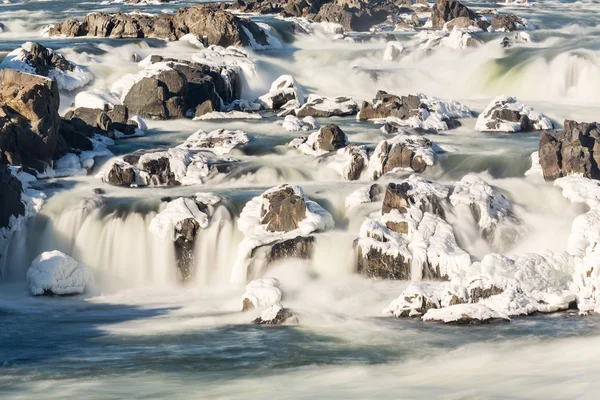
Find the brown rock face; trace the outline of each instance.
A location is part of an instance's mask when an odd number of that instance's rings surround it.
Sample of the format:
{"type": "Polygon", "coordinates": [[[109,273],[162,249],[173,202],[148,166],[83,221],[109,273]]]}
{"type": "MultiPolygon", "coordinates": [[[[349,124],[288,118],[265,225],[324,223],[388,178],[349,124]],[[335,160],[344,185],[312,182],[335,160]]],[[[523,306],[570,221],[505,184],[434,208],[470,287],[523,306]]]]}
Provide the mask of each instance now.
{"type": "Polygon", "coordinates": [[[553,135],[546,133],[542,134],[539,145],[539,156],[545,179],[550,180],[569,175],[578,174],[593,179],[600,179],[600,170],[598,166],[600,161],[600,124],[596,122],[590,123],[582,123],[566,120],[564,124],[564,131],[558,132],[553,135]]]}
{"type": "Polygon", "coordinates": [[[321,128],[317,142],[320,149],[328,151],[333,151],[337,150],[346,146],[347,142],[347,138],[344,132],[337,125],[333,124],[329,124],[321,128]]]}
{"type": "Polygon", "coordinates": [[[273,232],[288,232],[298,228],[299,222],[306,218],[306,204],[303,198],[295,194],[292,188],[288,186],[284,186],[278,191],[265,195],[269,202],[268,209],[261,209],[261,224],[267,224],[267,230],[273,232]]]}
{"type": "Polygon", "coordinates": [[[457,0],[439,0],[433,9],[432,17],[433,29],[442,29],[445,23],[459,17],[464,17],[474,21],[478,19],[477,14],[462,4],[457,0]]]}
{"type": "Polygon", "coordinates": [[[58,88],[55,81],[39,76],[4,68],[0,73],[0,102],[2,106],[0,113],[0,162],[7,162],[9,158],[16,163],[21,163],[42,172],[52,159],[56,146],[58,134],[60,127],[60,118],[58,114],[59,100],[58,88]]]}
{"type": "Polygon", "coordinates": [[[408,191],[410,190],[410,185],[407,183],[403,183],[399,185],[394,183],[390,183],[387,187],[385,193],[381,211],[383,215],[390,212],[395,209],[402,213],[406,213],[406,209],[410,206],[409,199],[408,191]]]}
{"type": "Polygon", "coordinates": [[[121,168],[118,164],[114,164],[109,172],[107,179],[108,183],[115,186],[129,187],[135,183],[135,178],[136,178],[134,169],[131,167],[125,168],[121,168]]]}

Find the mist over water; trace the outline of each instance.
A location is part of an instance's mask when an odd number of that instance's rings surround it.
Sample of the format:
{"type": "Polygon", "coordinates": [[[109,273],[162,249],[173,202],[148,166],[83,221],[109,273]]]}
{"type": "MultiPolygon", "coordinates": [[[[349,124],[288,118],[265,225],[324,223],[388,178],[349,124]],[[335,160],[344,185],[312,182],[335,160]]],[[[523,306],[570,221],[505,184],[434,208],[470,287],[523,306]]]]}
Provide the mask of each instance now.
{"type": "MultiPolygon", "coordinates": [[[[203,185],[126,189],[103,184],[93,175],[36,182],[48,197],[41,212],[13,235],[5,257],[0,260],[0,399],[195,398],[274,398],[596,399],[600,389],[595,377],[600,370],[600,318],[566,313],[514,318],[510,323],[462,327],[383,317],[382,311],[410,282],[371,280],[356,274],[355,240],[366,216],[380,208],[381,201],[348,212],[344,201],[350,193],[372,181],[345,182],[319,158],[308,157],[286,145],[304,132],[285,132],[273,116],[259,121],[150,121],[147,136],[118,142],[110,148],[117,157],[142,149],[162,150],[176,146],[197,130],[242,129],[250,139],[248,146],[231,154],[240,160],[240,168],[210,177],[203,185]],[[286,304],[301,320],[298,326],[263,327],[250,324],[261,312],[239,313],[244,285],[231,281],[243,236],[237,226],[239,215],[248,200],[281,183],[296,184],[333,216],[336,229],[317,234],[312,261],[287,260],[268,267],[265,275],[279,279],[286,304]],[[152,219],[164,206],[164,197],[192,196],[199,192],[216,194],[227,200],[213,210],[211,226],[199,231],[194,248],[194,278],[181,284],[174,242],[159,239],[147,229],[152,219]],[[95,282],[87,295],[70,297],[30,297],[25,273],[35,257],[47,250],[60,250],[93,269],[95,282]],[[106,192],[100,196],[93,193],[99,186],[106,192]]],[[[269,90],[271,83],[282,74],[292,74],[307,92],[330,96],[352,96],[356,101],[371,100],[379,89],[399,95],[418,93],[461,102],[481,112],[493,97],[506,93],[548,115],[559,128],[565,119],[598,120],[600,101],[600,3],[596,1],[535,1],[531,7],[502,6],[490,1],[464,1],[469,7],[493,7],[528,18],[538,29],[531,32],[534,42],[502,50],[503,33],[489,35],[482,47],[460,50],[440,49],[428,56],[415,54],[397,61],[383,61],[386,41],[376,39],[362,43],[333,39],[331,34],[298,35],[279,50],[249,51],[257,61],[256,71],[246,74],[242,98],[252,101],[269,90]]],[[[475,119],[463,119],[461,127],[430,136],[434,142],[454,150],[441,155],[423,175],[449,187],[470,172],[481,176],[510,200],[526,234],[521,241],[503,253],[508,255],[565,250],[573,220],[583,209],[567,201],[553,184],[524,178],[539,143],[539,134],[487,134],[474,131],[475,119]]],[[[0,20],[7,28],[0,36],[0,58],[30,39],[60,51],[67,59],[87,67],[95,76],[90,88],[109,88],[120,76],[140,70],[135,60],[154,54],[188,60],[199,49],[190,43],[140,39],[44,38],[39,35],[45,25],[71,17],[80,18],[93,11],[112,13],[119,11],[168,12],[200,1],[138,7],[94,1],[15,1],[0,5],[0,20]]],[[[449,221],[460,231],[459,244],[477,260],[496,250],[472,227],[469,210],[450,216],[449,221]]],[[[376,125],[350,117],[319,120],[340,125],[351,142],[373,147],[387,136],[376,125]]],[[[61,113],[70,108],[77,92],[61,93],[61,113]]],[[[399,182],[409,175],[400,173],[383,177],[378,183],[399,182]]],[[[259,17],[279,29],[288,22],[259,17]]],[[[102,159],[93,173],[111,160],[102,159]]],[[[408,32],[400,40],[413,40],[408,32]]]]}

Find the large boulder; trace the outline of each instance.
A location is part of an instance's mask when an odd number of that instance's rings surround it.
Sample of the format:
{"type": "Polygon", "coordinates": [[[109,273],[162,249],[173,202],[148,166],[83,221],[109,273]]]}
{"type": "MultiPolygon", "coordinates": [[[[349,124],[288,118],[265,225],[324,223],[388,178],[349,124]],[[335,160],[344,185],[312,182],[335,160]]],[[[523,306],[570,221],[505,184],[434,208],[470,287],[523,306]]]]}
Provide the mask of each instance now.
{"type": "Polygon", "coordinates": [[[336,124],[330,124],[320,128],[319,130],[306,137],[298,138],[293,140],[290,145],[297,148],[304,153],[316,156],[319,156],[345,147],[348,143],[348,139],[345,133],[336,124]]]}
{"type": "Polygon", "coordinates": [[[457,0],[438,0],[437,4],[433,7],[432,18],[431,16],[432,26],[435,29],[442,29],[446,23],[460,17],[464,17],[474,21],[479,19],[476,13],[461,3],[457,0]]]}
{"type": "Polygon", "coordinates": [[[553,134],[544,132],[540,138],[539,147],[539,159],[545,180],[553,180],[563,176],[578,175],[593,179],[600,179],[600,170],[598,166],[600,162],[600,123],[580,123],[566,119],[564,123],[564,130],[553,134]]]}
{"type": "Polygon", "coordinates": [[[148,117],[158,119],[167,119],[180,118],[184,117],[187,110],[188,88],[188,83],[184,74],[175,70],[165,70],[156,75],[150,77],[146,77],[135,83],[124,98],[123,103],[131,113],[144,117],[148,117]]]}
{"type": "Polygon", "coordinates": [[[0,81],[2,85],[0,89],[0,162],[14,165],[23,164],[43,172],[49,165],[54,155],[61,121],[58,113],[59,99],[58,87],[55,81],[41,76],[25,73],[10,69],[2,69],[0,73],[0,81]]]}

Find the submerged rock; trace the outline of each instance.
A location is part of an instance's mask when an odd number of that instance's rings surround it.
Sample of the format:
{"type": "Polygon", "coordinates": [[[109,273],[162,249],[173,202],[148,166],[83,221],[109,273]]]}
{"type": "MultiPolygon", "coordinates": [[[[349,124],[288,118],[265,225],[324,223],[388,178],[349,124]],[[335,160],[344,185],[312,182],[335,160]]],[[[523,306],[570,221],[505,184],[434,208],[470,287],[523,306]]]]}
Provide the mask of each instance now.
{"type": "Polygon", "coordinates": [[[30,289],[33,295],[46,295],[50,294],[61,295],[67,295],[82,294],[94,281],[93,275],[90,269],[60,251],[51,251],[40,254],[33,262],[27,272],[27,277],[30,289]]]}

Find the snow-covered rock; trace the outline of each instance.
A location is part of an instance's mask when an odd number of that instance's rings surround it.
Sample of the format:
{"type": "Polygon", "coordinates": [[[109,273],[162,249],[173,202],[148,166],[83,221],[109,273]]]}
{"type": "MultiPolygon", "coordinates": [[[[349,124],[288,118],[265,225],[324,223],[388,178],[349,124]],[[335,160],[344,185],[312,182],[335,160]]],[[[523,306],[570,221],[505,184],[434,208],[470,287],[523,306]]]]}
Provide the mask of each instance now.
{"type": "Polygon", "coordinates": [[[205,150],[210,151],[219,156],[230,153],[233,149],[249,143],[246,133],[240,130],[232,131],[224,129],[219,129],[208,133],[201,130],[194,133],[182,144],[177,147],[193,151],[198,151],[205,150]]]}
{"type": "Polygon", "coordinates": [[[517,132],[521,131],[526,132],[536,130],[546,130],[553,129],[553,124],[549,118],[530,107],[518,102],[515,97],[499,96],[493,100],[483,112],[479,116],[476,123],[476,130],[483,132],[517,132]]]}
{"type": "Polygon", "coordinates": [[[420,136],[399,134],[392,138],[381,141],[378,145],[370,158],[368,168],[368,176],[374,180],[378,179],[385,174],[391,172],[398,170],[404,170],[418,172],[423,172],[427,167],[434,165],[436,150],[441,151],[431,141],[424,137],[420,136]]]}
{"type": "Polygon", "coordinates": [[[301,105],[304,103],[305,96],[301,88],[295,79],[290,75],[282,75],[273,82],[268,93],[259,97],[257,102],[261,104],[265,109],[272,110],[277,110],[290,101],[295,100],[301,105]]]}
{"type": "Polygon", "coordinates": [[[32,263],[27,272],[27,277],[30,289],[33,295],[53,294],[60,295],[65,295],[82,294],[94,281],[93,275],[90,269],[62,252],[56,251],[45,252],[38,256],[32,263]]]}
{"type": "Polygon", "coordinates": [[[298,138],[291,141],[289,145],[296,148],[305,154],[317,157],[342,148],[348,144],[348,139],[346,134],[335,124],[330,124],[320,128],[318,131],[314,132],[307,137],[298,138]]]}
{"type": "Polygon", "coordinates": [[[175,241],[181,236],[184,229],[184,224],[194,221],[201,228],[207,228],[209,224],[209,215],[199,209],[197,204],[193,199],[181,197],[168,203],[165,208],[152,219],[149,226],[149,230],[157,237],[168,240],[175,241]]]}
{"type": "Polygon", "coordinates": [[[363,204],[382,200],[382,190],[380,186],[376,184],[371,185],[362,187],[350,193],[346,198],[345,202],[345,206],[346,210],[350,210],[363,204]]]}
{"type": "Polygon", "coordinates": [[[350,145],[338,150],[329,160],[327,167],[332,169],[345,179],[348,180],[359,180],[368,166],[368,155],[366,146],[350,145]]]}
{"type": "Polygon", "coordinates": [[[319,124],[314,117],[310,116],[305,117],[302,119],[297,118],[295,115],[287,115],[282,123],[282,127],[287,131],[306,131],[320,128],[319,124]]]}
{"type": "Polygon", "coordinates": [[[299,118],[303,118],[308,116],[317,117],[322,117],[326,118],[336,116],[342,116],[355,115],[358,111],[358,105],[351,97],[335,97],[333,98],[311,94],[308,98],[305,104],[294,110],[294,114],[299,118]]]}
{"type": "Polygon", "coordinates": [[[280,285],[279,281],[275,278],[263,278],[254,280],[247,284],[245,292],[241,298],[241,310],[246,311],[254,308],[261,309],[271,306],[280,302],[282,298],[282,292],[279,287],[280,285]]]}
{"type": "Polygon", "coordinates": [[[459,304],[439,309],[431,309],[421,318],[425,321],[437,321],[446,323],[467,324],[476,324],[498,320],[511,321],[505,314],[495,311],[483,304],[459,304]]]}
{"type": "Polygon", "coordinates": [[[37,43],[27,42],[20,47],[9,53],[0,64],[0,68],[8,68],[32,74],[46,76],[57,81],[59,89],[67,91],[71,91],[84,86],[93,80],[94,76],[87,68],[77,65],[67,60],[61,55],[37,43]]]}
{"type": "Polygon", "coordinates": [[[259,325],[293,325],[299,323],[298,318],[289,310],[284,308],[281,304],[277,303],[269,307],[262,312],[259,318],[255,319],[252,323],[259,325]]]}
{"type": "Polygon", "coordinates": [[[258,120],[263,119],[261,115],[257,113],[245,112],[241,111],[237,111],[219,112],[215,111],[213,112],[207,113],[193,119],[196,120],[204,121],[219,120],[258,120]]]}

